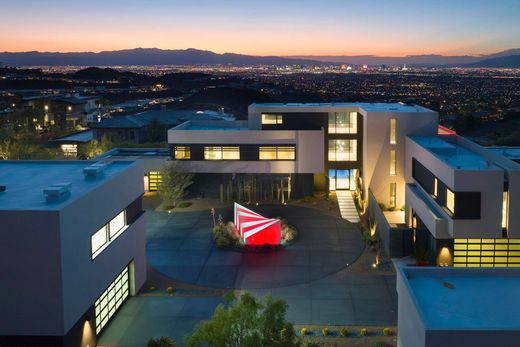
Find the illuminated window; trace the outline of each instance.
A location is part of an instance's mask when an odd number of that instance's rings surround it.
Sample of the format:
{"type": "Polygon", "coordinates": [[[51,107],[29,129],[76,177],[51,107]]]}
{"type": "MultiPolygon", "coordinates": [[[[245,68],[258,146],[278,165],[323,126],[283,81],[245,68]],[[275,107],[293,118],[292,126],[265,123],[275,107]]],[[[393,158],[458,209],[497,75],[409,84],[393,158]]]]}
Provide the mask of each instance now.
{"type": "Polygon", "coordinates": [[[277,124],[283,124],[283,116],[280,114],[262,114],[262,124],[266,124],[270,125],[277,124]]]}
{"type": "Polygon", "coordinates": [[[434,182],[433,193],[434,197],[437,197],[438,193],[438,182],[437,178],[434,178],[434,182]]]}
{"type": "Polygon", "coordinates": [[[60,146],[62,151],[65,156],[73,156],[73,157],[77,156],[78,151],[77,144],[63,144],[60,146]]]}
{"type": "Polygon", "coordinates": [[[214,147],[204,147],[204,160],[240,160],[240,147],[228,147],[216,146],[214,147]]]}
{"type": "Polygon", "coordinates": [[[331,112],[328,117],[329,121],[328,122],[328,133],[333,134],[357,134],[357,112],[331,112]]]}
{"type": "Polygon", "coordinates": [[[504,190],[503,195],[502,215],[502,227],[503,229],[507,229],[508,225],[508,214],[509,210],[508,201],[508,192],[504,190]]]}
{"type": "Polygon", "coordinates": [[[328,145],[328,161],[357,161],[357,140],[329,140],[328,145]]]}
{"type": "Polygon", "coordinates": [[[455,196],[453,192],[449,189],[447,189],[446,192],[446,207],[453,215],[455,212],[455,196]]]}
{"type": "Polygon", "coordinates": [[[396,174],[396,152],[395,150],[391,150],[390,153],[390,174],[391,176],[395,176],[396,174]]]}
{"type": "Polygon", "coordinates": [[[268,147],[261,146],[259,149],[259,160],[295,160],[295,146],[276,146],[268,147]]]}
{"type": "Polygon", "coordinates": [[[150,172],[148,173],[149,181],[149,191],[156,191],[158,190],[158,186],[162,183],[162,176],[160,172],[150,172]]]}
{"type": "Polygon", "coordinates": [[[396,207],[396,183],[392,182],[391,184],[390,182],[390,197],[389,201],[390,207],[396,207]]]}
{"type": "Polygon", "coordinates": [[[114,241],[127,227],[126,218],[126,211],[124,210],[116,216],[99,230],[91,236],[91,253],[92,259],[96,258],[104,249],[108,247],[110,243],[114,241]]]}
{"type": "Polygon", "coordinates": [[[109,222],[109,231],[110,241],[111,241],[116,238],[126,225],[126,213],[124,210],[120,213],[113,219],[109,222]]]}
{"type": "Polygon", "coordinates": [[[95,312],[96,334],[99,334],[106,324],[129,295],[130,286],[129,285],[129,268],[127,266],[101,295],[95,302],[95,312]]]}
{"type": "Polygon", "coordinates": [[[391,118],[393,119],[390,119],[390,144],[395,145],[396,143],[396,131],[397,121],[395,118],[391,118]]]}
{"type": "Polygon", "coordinates": [[[93,235],[91,237],[91,243],[92,255],[101,250],[108,242],[107,226],[105,225],[93,235]]]}
{"type": "Polygon", "coordinates": [[[190,147],[186,146],[175,146],[174,151],[174,155],[175,159],[180,160],[187,160],[191,158],[190,147]]]}
{"type": "Polygon", "coordinates": [[[454,267],[520,267],[520,239],[514,239],[500,238],[498,239],[454,239],[454,267]]]}

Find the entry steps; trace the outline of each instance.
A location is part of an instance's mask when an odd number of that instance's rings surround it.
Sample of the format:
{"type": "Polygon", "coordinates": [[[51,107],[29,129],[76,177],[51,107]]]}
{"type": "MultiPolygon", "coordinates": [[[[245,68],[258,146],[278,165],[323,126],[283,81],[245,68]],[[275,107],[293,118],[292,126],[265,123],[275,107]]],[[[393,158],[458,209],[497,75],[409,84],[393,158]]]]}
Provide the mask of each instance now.
{"type": "Polygon", "coordinates": [[[345,190],[336,190],[336,194],[340,211],[341,217],[352,223],[358,223],[360,219],[356,206],[353,199],[352,192],[345,190]]]}

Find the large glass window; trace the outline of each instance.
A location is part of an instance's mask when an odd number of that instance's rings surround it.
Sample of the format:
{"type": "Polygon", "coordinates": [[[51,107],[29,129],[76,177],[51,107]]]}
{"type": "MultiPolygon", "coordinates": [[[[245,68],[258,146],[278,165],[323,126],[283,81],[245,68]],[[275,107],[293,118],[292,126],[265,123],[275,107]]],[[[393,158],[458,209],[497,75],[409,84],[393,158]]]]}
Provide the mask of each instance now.
{"type": "Polygon", "coordinates": [[[259,160],[295,160],[295,146],[260,146],[259,149],[259,160]]]}
{"type": "Polygon", "coordinates": [[[94,234],[91,237],[91,253],[92,259],[96,258],[101,252],[127,228],[126,215],[126,211],[124,210],[115,217],[94,234]]]}
{"type": "Polygon", "coordinates": [[[396,143],[396,133],[397,121],[395,118],[391,118],[393,119],[390,119],[390,144],[395,145],[396,143]]]}
{"type": "Polygon", "coordinates": [[[390,153],[390,168],[389,172],[391,176],[395,176],[396,174],[396,152],[395,150],[391,150],[390,153]]]}
{"type": "Polygon", "coordinates": [[[204,147],[204,160],[240,160],[240,147],[228,147],[216,146],[214,147],[204,147]]]}
{"type": "Polygon", "coordinates": [[[107,226],[105,225],[93,235],[91,237],[91,246],[93,256],[96,252],[97,252],[101,250],[108,242],[107,226]]]}
{"type": "Polygon", "coordinates": [[[129,295],[129,270],[127,266],[101,295],[95,302],[95,311],[96,333],[97,335],[102,330],[109,320],[129,295]]]}
{"type": "Polygon", "coordinates": [[[124,210],[122,212],[118,214],[115,218],[110,221],[109,224],[110,240],[113,240],[122,230],[126,225],[126,214],[124,210]]]}
{"type": "Polygon", "coordinates": [[[446,189],[446,206],[449,211],[454,214],[455,212],[455,196],[453,192],[449,189],[446,189]]]}
{"type": "Polygon", "coordinates": [[[262,124],[272,125],[275,124],[283,124],[283,116],[280,114],[262,114],[261,118],[262,122],[262,124]]]}
{"type": "Polygon", "coordinates": [[[357,161],[357,140],[329,140],[328,147],[328,161],[357,161]]]}
{"type": "Polygon", "coordinates": [[[508,203],[508,192],[504,190],[503,195],[502,215],[502,227],[503,229],[507,229],[508,225],[508,216],[509,212],[508,203]]]}
{"type": "Polygon", "coordinates": [[[328,118],[328,133],[333,134],[357,134],[357,112],[330,112],[328,118]]]}
{"type": "Polygon", "coordinates": [[[389,201],[390,207],[396,207],[396,183],[392,182],[394,183],[390,183],[390,197],[389,201]]]}
{"type": "Polygon", "coordinates": [[[175,146],[174,151],[174,155],[175,159],[180,160],[187,160],[191,158],[190,147],[186,146],[175,146]]]}

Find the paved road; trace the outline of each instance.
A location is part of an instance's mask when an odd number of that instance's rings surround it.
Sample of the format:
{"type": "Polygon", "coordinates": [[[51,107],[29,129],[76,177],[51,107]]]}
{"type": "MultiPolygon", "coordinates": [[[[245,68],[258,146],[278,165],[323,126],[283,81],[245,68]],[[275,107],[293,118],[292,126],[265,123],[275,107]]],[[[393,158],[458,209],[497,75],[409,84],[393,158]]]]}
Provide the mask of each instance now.
{"type": "MultiPolygon", "coordinates": [[[[356,225],[316,209],[296,206],[269,205],[255,207],[254,210],[267,217],[283,216],[298,229],[299,238],[289,247],[267,253],[244,253],[218,249],[211,238],[212,219],[207,211],[181,212],[174,215],[162,212],[149,212],[147,255],[149,264],[164,275],[182,282],[217,288],[254,289],[282,287],[314,281],[337,272],[355,261],[364,250],[364,244],[356,225]]],[[[232,220],[231,210],[216,211],[223,215],[225,220],[232,220]]]]}

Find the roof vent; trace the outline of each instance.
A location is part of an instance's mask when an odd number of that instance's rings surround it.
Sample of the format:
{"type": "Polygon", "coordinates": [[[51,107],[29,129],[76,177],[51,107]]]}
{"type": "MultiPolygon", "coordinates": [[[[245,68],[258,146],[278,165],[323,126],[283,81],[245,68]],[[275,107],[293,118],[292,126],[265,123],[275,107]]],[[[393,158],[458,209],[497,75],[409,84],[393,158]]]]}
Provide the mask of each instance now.
{"type": "Polygon", "coordinates": [[[43,193],[46,197],[47,201],[55,201],[65,196],[70,193],[71,185],[71,183],[56,183],[48,187],[43,190],[43,193]]]}
{"type": "Polygon", "coordinates": [[[85,178],[94,178],[98,177],[102,175],[107,165],[101,162],[99,162],[88,166],[83,169],[83,172],[85,176],[85,178]]]}

